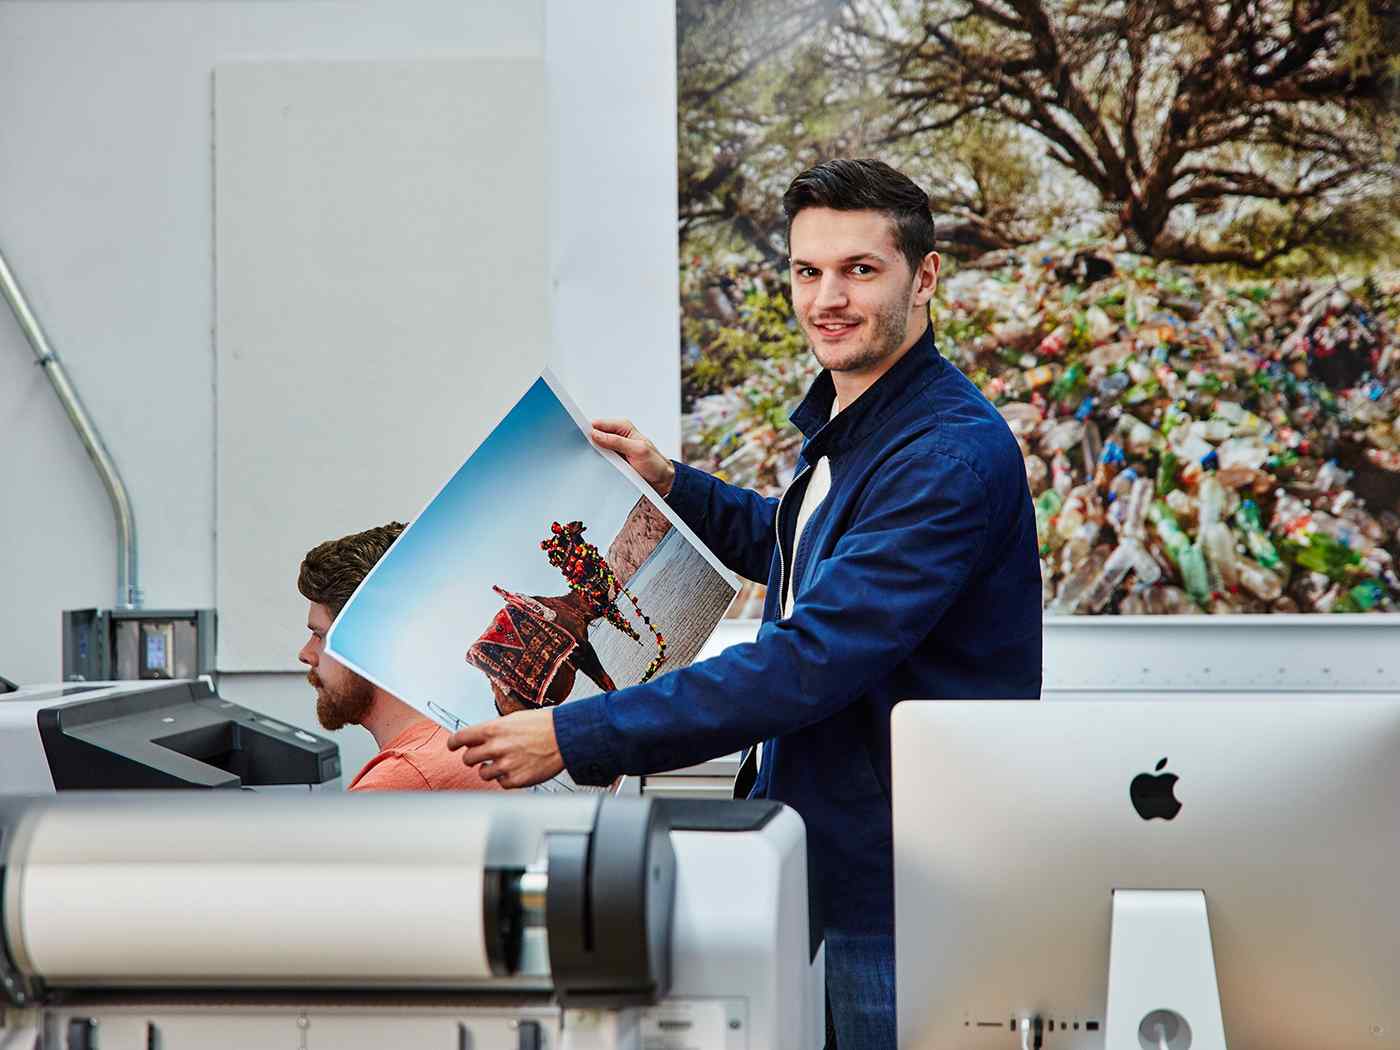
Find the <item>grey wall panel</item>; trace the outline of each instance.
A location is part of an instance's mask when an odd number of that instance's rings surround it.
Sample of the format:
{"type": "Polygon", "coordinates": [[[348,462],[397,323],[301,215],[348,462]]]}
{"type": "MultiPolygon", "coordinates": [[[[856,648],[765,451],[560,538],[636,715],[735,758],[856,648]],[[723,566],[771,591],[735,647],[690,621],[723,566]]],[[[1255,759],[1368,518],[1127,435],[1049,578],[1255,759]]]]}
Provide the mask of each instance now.
{"type": "Polygon", "coordinates": [[[548,361],[550,334],[544,61],[524,58],[354,63],[252,63],[221,66],[215,73],[215,215],[217,390],[217,569],[221,670],[268,671],[293,668],[306,606],[294,589],[297,565],[307,549],[324,539],[416,514],[548,361]]]}

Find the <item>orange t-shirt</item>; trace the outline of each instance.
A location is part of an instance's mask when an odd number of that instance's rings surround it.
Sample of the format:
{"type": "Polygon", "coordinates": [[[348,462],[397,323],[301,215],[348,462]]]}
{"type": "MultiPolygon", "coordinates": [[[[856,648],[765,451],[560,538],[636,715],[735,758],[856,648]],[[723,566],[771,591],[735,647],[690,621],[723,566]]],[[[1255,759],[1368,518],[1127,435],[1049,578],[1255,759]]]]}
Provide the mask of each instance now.
{"type": "Polygon", "coordinates": [[[448,751],[447,745],[448,733],[443,727],[425,718],[410,725],[364,766],[348,786],[347,791],[433,791],[500,790],[498,783],[482,780],[476,768],[464,765],[459,752],[448,751]]]}

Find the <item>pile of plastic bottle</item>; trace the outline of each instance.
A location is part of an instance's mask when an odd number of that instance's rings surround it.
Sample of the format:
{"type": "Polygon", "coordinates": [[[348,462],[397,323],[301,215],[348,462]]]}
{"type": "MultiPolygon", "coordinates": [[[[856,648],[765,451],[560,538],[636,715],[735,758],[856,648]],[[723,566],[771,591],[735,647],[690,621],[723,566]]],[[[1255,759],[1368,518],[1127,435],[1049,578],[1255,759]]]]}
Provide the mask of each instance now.
{"type": "MultiPolygon", "coordinates": [[[[1036,514],[1045,608],[1061,614],[1396,612],[1400,594],[1394,559],[1400,554],[1400,357],[1400,274],[1231,284],[1102,246],[1041,246],[985,256],[947,280],[934,314],[938,346],[998,406],[1021,446],[1036,514]]],[[[687,457],[735,482],[774,491],[787,482],[801,439],[772,405],[792,406],[816,371],[808,362],[780,362],[761,369],[740,387],[699,401],[684,423],[687,436],[706,434],[709,441],[687,443],[687,457]]]]}
{"type": "Polygon", "coordinates": [[[1201,281],[1178,269],[1102,249],[1003,252],[957,274],[945,289],[944,349],[999,406],[1021,445],[1036,511],[1045,605],[1054,613],[1213,613],[1393,611],[1400,588],[1394,569],[1400,501],[1400,439],[1394,318],[1400,295],[1395,281],[1285,281],[1234,287],[1201,281]]]}

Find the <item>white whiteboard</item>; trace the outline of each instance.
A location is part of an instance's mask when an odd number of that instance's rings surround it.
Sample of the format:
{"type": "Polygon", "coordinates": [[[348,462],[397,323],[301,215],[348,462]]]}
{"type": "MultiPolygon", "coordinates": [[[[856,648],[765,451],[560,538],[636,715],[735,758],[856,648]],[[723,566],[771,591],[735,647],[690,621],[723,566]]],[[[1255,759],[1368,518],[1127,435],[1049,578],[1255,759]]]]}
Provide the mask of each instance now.
{"type": "Polygon", "coordinates": [[[398,62],[282,62],[218,66],[214,86],[216,430],[216,581],[220,615],[218,667],[232,672],[293,670],[304,632],[305,602],[294,589],[297,569],[304,552],[322,540],[414,515],[547,363],[550,345],[548,193],[545,72],[541,57],[398,62]]]}

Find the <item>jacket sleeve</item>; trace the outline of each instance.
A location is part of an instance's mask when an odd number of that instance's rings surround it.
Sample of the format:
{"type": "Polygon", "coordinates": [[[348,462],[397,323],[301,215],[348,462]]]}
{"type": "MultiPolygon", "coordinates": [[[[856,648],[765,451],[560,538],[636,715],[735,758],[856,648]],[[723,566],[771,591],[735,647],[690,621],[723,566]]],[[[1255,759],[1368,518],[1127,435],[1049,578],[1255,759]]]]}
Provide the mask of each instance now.
{"type": "Polygon", "coordinates": [[[665,501],[730,570],[750,580],[764,582],[768,577],[776,542],[774,528],[778,500],[743,488],[730,485],[704,472],[677,462],[675,480],[665,501]]]}
{"type": "Polygon", "coordinates": [[[566,703],[556,709],[554,723],[561,754],[571,775],[581,784],[602,785],[620,773],[644,774],[684,767],[737,751],[755,741],[790,733],[835,714],[888,674],[939,623],[988,549],[990,495],[978,472],[957,454],[911,448],[888,463],[856,509],[855,520],[797,599],[792,617],[764,625],[754,642],[730,647],[717,657],[669,672],[651,683],[566,703]]]}

